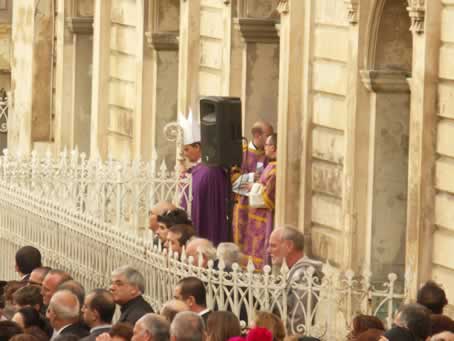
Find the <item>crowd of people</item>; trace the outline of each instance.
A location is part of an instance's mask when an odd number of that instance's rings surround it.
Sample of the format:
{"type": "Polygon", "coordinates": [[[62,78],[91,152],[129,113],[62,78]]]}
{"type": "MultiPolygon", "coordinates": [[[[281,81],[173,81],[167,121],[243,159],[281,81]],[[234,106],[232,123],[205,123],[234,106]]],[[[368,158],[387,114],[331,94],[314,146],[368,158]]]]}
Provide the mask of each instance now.
{"type": "MultiPolygon", "coordinates": [[[[0,318],[0,341],[58,341],[69,340],[126,341],[130,340],[185,341],[308,341],[317,339],[302,335],[290,335],[282,319],[272,312],[258,311],[248,327],[242,326],[238,317],[229,311],[217,311],[207,306],[207,293],[203,282],[194,276],[181,279],[174,288],[174,298],[167,302],[156,312],[144,298],[145,282],[143,274],[133,267],[125,266],[114,270],[111,275],[111,282],[109,288],[98,288],[88,291],[67,272],[43,266],[40,251],[30,245],[17,250],[15,267],[19,280],[1,283],[0,318]],[[116,316],[117,306],[120,312],[116,316]]],[[[391,329],[386,330],[382,321],[375,316],[359,315],[353,319],[351,329],[346,339],[359,341],[454,340],[454,321],[442,313],[448,302],[444,290],[434,282],[430,281],[420,288],[416,303],[401,306],[391,329]]],[[[270,252],[275,261],[287,259],[296,273],[306,265],[303,250],[298,250],[298,231],[281,228],[272,232],[270,244],[270,252]],[[284,254],[274,251],[287,243],[283,248],[294,248],[290,254],[284,254]]]]}

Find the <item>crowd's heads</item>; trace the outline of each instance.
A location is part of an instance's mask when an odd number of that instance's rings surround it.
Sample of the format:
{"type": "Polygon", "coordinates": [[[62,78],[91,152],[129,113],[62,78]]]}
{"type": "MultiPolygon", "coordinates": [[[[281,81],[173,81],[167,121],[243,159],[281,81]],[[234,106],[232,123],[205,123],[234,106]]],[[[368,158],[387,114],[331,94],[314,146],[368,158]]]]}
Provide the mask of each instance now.
{"type": "Polygon", "coordinates": [[[419,290],[417,296],[417,303],[421,304],[430,310],[434,314],[443,314],[443,309],[448,303],[445,291],[436,283],[432,281],[427,281],[419,290]]]}
{"type": "Polygon", "coordinates": [[[286,335],[285,327],[281,319],[276,315],[272,313],[263,311],[257,312],[254,324],[256,327],[260,327],[268,329],[272,333],[274,341],[283,341],[286,335]]]}
{"type": "Polygon", "coordinates": [[[277,265],[281,265],[285,259],[286,262],[289,267],[298,259],[304,255],[304,235],[294,227],[290,226],[284,226],[274,229],[270,236],[268,246],[268,252],[271,257],[272,264],[277,265]]]}
{"type": "Polygon", "coordinates": [[[116,306],[112,295],[109,291],[102,289],[95,289],[89,293],[86,297],[82,308],[83,318],[84,322],[91,328],[100,325],[107,324],[111,324],[115,312],[116,306]]]}
{"type": "Polygon", "coordinates": [[[41,295],[41,287],[34,285],[29,285],[21,288],[16,291],[13,295],[13,300],[15,304],[18,308],[29,306],[33,308],[39,312],[43,304],[43,299],[41,295]]]}
{"type": "Polygon", "coordinates": [[[51,271],[51,268],[49,267],[40,267],[33,270],[30,275],[29,282],[30,284],[35,285],[42,285],[42,283],[47,274],[51,271]]]}
{"type": "Polygon", "coordinates": [[[166,302],[162,307],[160,313],[163,316],[171,323],[176,315],[181,312],[190,310],[188,305],[184,302],[181,300],[176,299],[172,299],[172,300],[166,302]]]}
{"type": "Polygon", "coordinates": [[[240,264],[241,262],[242,256],[243,256],[239,247],[237,244],[229,242],[225,242],[218,245],[216,254],[218,259],[223,261],[226,267],[227,268],[231,268],[234,263],[240,264]]]}
{"type": "Polygon", "coordinates": [[[111,281],[110,290],[113,296],[115,303],[122,305],[143,294],[145,290],[145,279],[143,275],[137,270],[129,266],[123,266],[113,271],[111,281]]]}
{"type": "Polygon", "coordinates": [[[175,299],[180,300],[186,303],[191,311],[198,312],[206,308],[206,290],[201,280],[195,277],[188,277],[179,281],[175,288],[174,297],[175,299]]]}
{"type": "Polygon", "coordinates": [[[74,280],[69,280],[64,282],[58,286],[57,290],[68,290],[70,291],[77,296],[80,305],[81,307],[84,303],[85,295],[85,290],[81,283],[78,282],[74,280]]]}
{"type": "Polygon", "coordinates": [[[186,255],[193,258],[194,265],[195,264],[205,268],[207,267],[209,261],[212,260],[214,261],[216,258],[216,249],[211,241],[207,239],[201,238],[193,238],[187,245],[186,251],[186,255]]]}
{"type": "Polygon", "coordinates": [[[16,312],[12,319],[12,321],[16,322],[23,329],[31,327],[37,327],[44,330],[45,326],[45,324],[39,312],[31,307],[23,307],[16,312]]]}
{"type": "Polygon", "coordinates": [[[60,270],[50,270],[42,282],[41,293],[43,297],[43,301],[44,305],[49,305],[50,301],[52,297],[55,293],[60,285],[65,282],[73,278],[67,272],[60,270]]]}
{"type": "Polygon", "coordinates": [[[253,125],[251,129],[251,133],[253,140],[254,145],[258,148],[260,149],[264,148],[264,147],[267,137],[271,135],[274,131],[272,125],[267,122],[263,121],[258,121],[253,124],[253,125]]]}
{"type": "Polygon", "coordinates": [[[201,317],[197,314],[193,312],[181,312],[175,316],[170,328],[170,337],[171,341],[205,341],[205,332],[204,323],[201,317]]]}
{"type": "Polygon", "coordinates": [[[167,234],[170,228],[175,225],[180,224],[190,225],[191,223],[185,210],[177,208],[175,210],[168,211],[157,217],[157,224],[158,226],[156,232],[159,238],[164,245],[167,239],[167,234]]]}
{"type": "Polygon", "coordinates": [[[359,335],[364,332],[370,329],[375,329],[384,331],[385,329],[383,324],[381,320],[375,316],[360,314],[353,319],[352,324],[352,329],[349,335],[349,339],[355,339],[359,335]]]}
{"type": "Polygon", "coordinates": [[[433,314],[431,315],[432,327],[432,334],[436,334],[445,331],[449,331],[454,333],[454,321],[450,318],[447,316],[440,314],[433,314]]]}
{"type": "Polygon", "coordinates": [[[115,323],[117,324],[113,325],[109,333],[111,340],[112,341],[129,341],[132,339],[133,335],[133,327],[128,323],[115,323]]]}
{"type": "Polygon", "coordinates": [[[228,340],[233,337],[241,336],[241,328],[239,319],[231,312],[225,311],[217,311],[211,313],[208,318],[207,323],[206,329],[207,335],[207,341],[221,341],[228,340]]]}
{"type": "Polygon", "coordinates": [[[145,315],[140,319],[137,322],[134,327],[132,341],[169,341],[170,322],[164,317],[156,314],[151,313],[145,315]]]}
{"type": "Polygon", "coordinates": [[[167,248],[174,253],[181,255],[183,248],[190,239],[195,235],[195,231],[192,225],[186,224],[178,224],[171,227],[168,231],[166,245],[167,248]]]}
{"type": "Polygon", "coordinates": [[[63,326],[78,321],[80,316],[80,306],[78,298],[75,294],[68,290],[60,290],[55,293],[52,297],[49,304],[46,315],[51,325],[54,329],[58,329],[63,326]]]}
{"type": "Polygon", "coordinates": [[[176,209],[175,205],[167,201],[161,201],[156,205],[150,209],[149,214],[149,228],[154,232],[156,232],[158,228],[158,217],[172,211],[176,209]]]}
{"type": "Polygon", "coordinates": [[[386,340],[393,341],[415,340],[426,340],[431,334],[431,322],[429,310],[420,304],[406,304],[400,309],[395,319],[395,326],[383,334],[386,340]]]}
{"type": "Polygon", "coordinates": [[[33,270],[42,266],[41,259],[41,254],[39,250],[34,247],[30,246],[24,246],[17,251],[15,256],[16,262],[16,271],[22,275],[26,275],[30,274],[33,270]]]}
{"type": "Polygon", "coordinates": [[[7,320],[8,321],[0,321],[0,340],[9,340],[14,336],[22,333],[23,331],[22,329],[16,322],[7,320]]]}

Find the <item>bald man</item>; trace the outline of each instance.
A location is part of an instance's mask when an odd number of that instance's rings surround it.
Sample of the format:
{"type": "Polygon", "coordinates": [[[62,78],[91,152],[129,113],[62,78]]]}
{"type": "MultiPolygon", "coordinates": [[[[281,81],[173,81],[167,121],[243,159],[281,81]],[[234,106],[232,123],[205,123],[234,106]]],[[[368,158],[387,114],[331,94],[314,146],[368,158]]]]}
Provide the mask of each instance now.
{"type": "Polygon", "coordinates": [[[55,292],[50,301],[46,316],[54,330],[51,340],[60,335],[73,334],[81,338],[85,337],[89,335],[88,329],[81,324],[80,317],[80,305],[79,300],[75,294],[68,290],[63,290],[55,292]]]}
{"type": "Polygon", "coordinates": [[[234,184],[234,190],[236,193],[235,203],[233,211],[233,240],[243,251],[245,234],[248,224],[249,205],[247,196],[240,194],[242,191],[236,191],[235,188],[239,188],[248,183],[253,182],[258,179],[269,162],[265,154],[265,148],[266,139],[273,133],[273,129],[272,125],[264,121],[258,121],[251,127],[251,132],[252,138],[248,145],[243,145],[243,159],[241,169],[237,171],[233,171],[232,183],[234,184]]]}

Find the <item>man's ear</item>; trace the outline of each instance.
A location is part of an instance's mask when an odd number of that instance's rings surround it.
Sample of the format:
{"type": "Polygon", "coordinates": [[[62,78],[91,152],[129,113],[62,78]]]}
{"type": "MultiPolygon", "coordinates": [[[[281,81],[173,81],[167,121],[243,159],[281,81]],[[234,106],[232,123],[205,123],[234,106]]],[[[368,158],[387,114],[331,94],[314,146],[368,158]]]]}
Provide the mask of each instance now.
{"type": "Polygon", "coordinates": [[[186,300],[187,305],[190,307],[194,306],[196,303],[195,297],[193,296],[189,296],[186,300]]]}

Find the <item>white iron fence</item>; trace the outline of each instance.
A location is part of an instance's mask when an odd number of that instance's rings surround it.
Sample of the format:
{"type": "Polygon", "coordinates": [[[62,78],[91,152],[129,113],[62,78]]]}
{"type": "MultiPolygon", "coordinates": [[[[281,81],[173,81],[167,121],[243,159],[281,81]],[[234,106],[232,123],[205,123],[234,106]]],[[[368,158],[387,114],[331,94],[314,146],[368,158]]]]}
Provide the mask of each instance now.
{"type": "Polygon", "coordinates": [[[181,201],[191,202],[191,182],[189,177],[182,178],[174,171],[169,170],[164,161],[158,166],[157,159],[147,162],[136,161],[132,162],[123,162],[111,160],[87,159],[84,154],[80,154],[76,151],[68,152],[64,151],[55,159],[49,151],[43,158],[34,151],[30,157],[18,157],[10,155],[8,151],[4,151],[4,155],[0,157],[0,180],[6,183],[12,183],[38,196],[48,198],[64,207],[69,208],[100,221],[120,227],[129,227],[134,228],[143,227],[146,223],[149,209],[162,200],[172,202],[178,205],[181,201]]]}
{"type": "Polygon", "coordinates": [[[14,158],[7,154],[0,161],[0,280],[17,278],[14,272],[14,256],[17,249],[24,245],[33,245],[42,251],[46,265],[68,271],[88,289],[109,286],[111,270],[126,264],[133,265],[146,275],[146,297],[157,311],[164,302],[173,297],[173,288],[179,279],[192,275],[201,279],[207,287],[209,307],[230,310],[245,321],[252,321],[256,310],[272,310],[279,313],[292,333],[301,332],[328,340],[344,340],[353,315],[359,312],[377,315],[389,324],[398,306],[406,297],[406,291],[397,285],[397,276],[390,274],[388,280],[376,287],[372,285],[370,275],[355,275],[352,271],[340,272],[328,265],[324,266],[322,278],[312,276],[312,269],[308,269],[300,280],[288,279],[288,270],[285,266],[279,274],[272,274],[270,268],[266,267],[263,272],[256,271],[251,262],[245,270],[236,265],[228,272],[221,260],[217,269],[211,263],[207,269],[200,268],[184,256],[180,260],[153,244],[149,231],[125,229],[124,225],[139,221],[141,216],[145,216],[151,204],[161,199],[168,198],[176,202],[189,184],[187,180],[180,180],[174,174],[170,176],[164,168],[159,172],[153,164],[91,161],[76,153],[63,153],[57,161],[49,155],[43,159],[34,154],[31,158],[14,158]]]}

